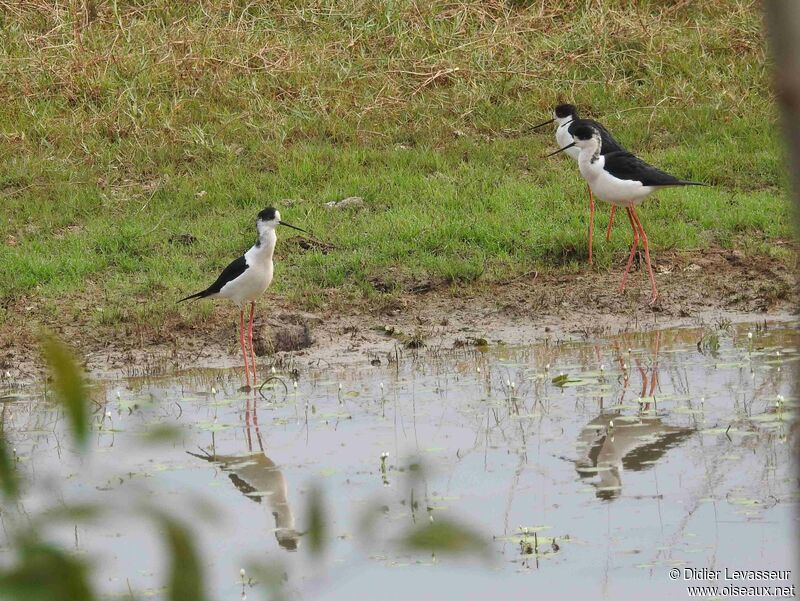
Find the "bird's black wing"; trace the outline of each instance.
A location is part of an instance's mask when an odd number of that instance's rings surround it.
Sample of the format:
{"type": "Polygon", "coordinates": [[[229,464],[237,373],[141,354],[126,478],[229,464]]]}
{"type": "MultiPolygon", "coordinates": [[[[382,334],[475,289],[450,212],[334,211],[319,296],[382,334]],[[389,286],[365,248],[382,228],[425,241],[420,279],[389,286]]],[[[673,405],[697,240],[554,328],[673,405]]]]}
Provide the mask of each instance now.
{"type": "Polygon", "coordinates": [[[645,186],[668,186],[705,185],[701,183],[682,180],[656,168],[630,153],[625,151],[619,151],[604,155],[604,169],[618,179],[640,181],[645,186]]]}
{"type": "Polygon", "coordinates": [[[206,289],[202,291],[179,300],[179,303],[183,301],[198,298],[204,298],[217,293],[229,282],[235,279],[244,273],[247,269],[248,265],[244,256],[240,256],[226,267],[214,283],[206,289]]]}
{"type": "Polygon", "coordinates": [[[626,150],[611,134],[603,125],[596,121],[589,119],[580,119],[579,121],[596,128],[600,132],[601,138],[601,154],[606,155],[612,152],[626,152],[626,150]]]}

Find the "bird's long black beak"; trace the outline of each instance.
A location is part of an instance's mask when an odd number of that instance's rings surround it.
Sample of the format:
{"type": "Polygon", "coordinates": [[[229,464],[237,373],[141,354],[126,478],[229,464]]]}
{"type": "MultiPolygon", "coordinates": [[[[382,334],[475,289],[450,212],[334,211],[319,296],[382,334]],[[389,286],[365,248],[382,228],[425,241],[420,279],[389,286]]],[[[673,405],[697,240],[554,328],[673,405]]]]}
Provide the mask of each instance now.
{"type": "Polygon", "coordinates": [[[555,121],[555,118],[553,118],[530,128],[532,129],[530,130],[535,130],[551,123],[555,121]]]}
{"type": "Polygon", "coordinates": [[[575,142],[572,143],[564,147],[545,156],[545,158],[552,156],[572,147],[575,146],[575,142]]]}
{"type": "Polygon", "coordinates": [[[308,233],[306,230],[290,224],[284,221],[277,222],[281,225],[286,226],[304,233],[308,233]]]}

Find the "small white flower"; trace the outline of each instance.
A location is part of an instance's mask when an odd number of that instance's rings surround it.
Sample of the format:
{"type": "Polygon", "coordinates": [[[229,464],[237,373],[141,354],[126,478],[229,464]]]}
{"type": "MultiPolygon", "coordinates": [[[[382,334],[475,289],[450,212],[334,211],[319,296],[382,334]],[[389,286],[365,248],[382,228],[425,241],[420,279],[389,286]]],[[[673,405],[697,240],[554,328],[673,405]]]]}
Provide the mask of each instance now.
{"type": "Polygon", "coordinates": [[[512,390],[515,389],[515,384],[514,382],[510,382],[510,386],[512,390]]]}
{"type": "Polygon", "coordinates": [[[784,403],[784,396],[779,394],[778,396],[777,394],[777,403],[780,404],[784,403]]]}
{"type": "Polygon", "coordinates": [[[298,386],[298,384],[296,380],[294,380],[293,383],[293,387],[296,389],[298,386]]]}
{"type": "Polygon", "coordinates": [[[384,390],[384,383],[382,382],[381,381],[380,386],[381,390],[384,390]]]}
{"type": "Polygon", "coordinates": [[[212,386],[211,389],[211,394],[214,395],[217,393],[217,392],[214,386],[212,386]]]}
{"type": "Polygon", "coordinates": [[[240,575],[243,579],[245,577],[246,573],[245,569],[243,568],[241,568],[240,571],[240,575]]]}
{"type": "Polygon", "coordinates": [[[111,418],[112,415],[110,411],[107,411],[105,414],[105,415],[107,418],[111,418]]]}
{"type": "Polygon", "coordinates": [[[342,384],[340,383],[339,382],[338,387],[339,391],[343,390],[342,389],[342,384]]]}
{"type": "Polygon", "coordinates": [[[748,339],[752,340],[753,336],[753,333],[752,332],[748,332],[747,335],[748,339]]]}
{"type": "Polygon", "coordinates": [[[548,362],[545,367],[545,370],[548,371],[549,371],[550,367],[550,365],[548,362]]]}
{"type": "Polygon", "coordinates": [[[481,369],[479,365],[477,368],[477,372],[480,373],[481,371],[481,369]]]}
{"type": "Polygon", "coordinates": [[[605,365],[603,364],[600,365],[600,370],[601,372],[605,371],[605,365]]]}
{"type": "Polygon", "coordinates": [[[274,364],[270,369],[271,373],[276,373],[276,370],[274,364]]]}

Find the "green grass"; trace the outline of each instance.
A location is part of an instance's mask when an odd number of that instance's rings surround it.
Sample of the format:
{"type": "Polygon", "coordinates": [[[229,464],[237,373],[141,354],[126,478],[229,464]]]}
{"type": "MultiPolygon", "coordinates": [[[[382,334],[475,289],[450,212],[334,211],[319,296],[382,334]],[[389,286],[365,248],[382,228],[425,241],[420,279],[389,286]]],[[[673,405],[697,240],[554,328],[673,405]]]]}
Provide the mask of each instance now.
{"type": "MultiPolygon", "coordinates": [[[[0,323],[17,318],[25,305],[46,320],[96,319],[100,323],[156,321],[175,310],[174,299],[205,286],[220,269],[254,240],[254,213],[269,204],[334,248],[328,254],[300,248],[284,231],[278,247],[276,293],[310,306],[324,303],[330,288],[353,301],[409,288],[421,281],[448,283],[490,282],[534,269],[574,270],[582,267],[586,253],[587,202],[584,182],[566,157],[541,158],[553,148],[552,132],[530,135],[527,127],[547,117],[554,102],[568,99],[602,121],[630,148],[660,167],[713,187],[666,191],[639,210],[655,252],[669,248],[740,247],[751,253],[768,253],[772,239],[790,236],[786,188],[758,3],[729,0],[689,3],[600,1],[540,2],[427,2],[362,0],[254,3],[242,0],[196,2],[85,0],[75,12],[44,1],[0,2],[0,323]],[[368,207],[358,212],[326,210],[324,202],[362,195],[368,207]],[[185,246],[176,239],[190,233],[198,243],[185,246]]],[[[627,249],[631,234],[622,217],[610,244],[601,239],[608,209],[600,204],[595,251],[601,269],[627,249]]],[[[199,304],[188,310],[201,319],[209,310],[199,304]]]]}

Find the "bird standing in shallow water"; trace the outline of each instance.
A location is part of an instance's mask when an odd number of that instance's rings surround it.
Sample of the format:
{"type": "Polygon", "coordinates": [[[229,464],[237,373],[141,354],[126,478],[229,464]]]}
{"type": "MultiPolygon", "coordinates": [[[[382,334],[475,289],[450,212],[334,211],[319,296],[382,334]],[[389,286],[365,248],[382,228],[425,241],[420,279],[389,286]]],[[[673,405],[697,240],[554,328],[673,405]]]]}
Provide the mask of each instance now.
{"type": "MultiPolygon", "coordinates": [[[[589,119],[581,119],[575,106],[571,104],[560,104],[555,107],[552,119],[534,126],[534,130],[554,122],[556,123],[555,138],[560,149],[568,145],[573,141],[571,130],[581,125],[587,125],[595,127],[600,133],[602,140],[601,153],[606,154],[625,150],[608,131],[603,125],[596,121],[589,119]]],[[[589,186],[590,211],[588,261],[592,265],[592,255],[595,205],[592,190],[589,186]]],[[[610,239],[611,229],[613,221],[615,206],[612,205],[606,235],[606,241],[610,239]]],[[[566,153],[577,161],[580,151],[576,148],[570,148],[566,153]]]]}
{"type": "Polygon", "coordinates": [[[573,141],[548,156],[576,147],[579,151],[578,162],[581,174],[595,195],[601,200],[626,209],[633,231],[633,242],[624,274],[620,286],[620,291],[624,291],[626,281],[641,236],[644,247],[646,263],[652,291],[650,305],[654,303],[658,295],[657,288],[650,260],[648,239],[635,209],[648,195],[661,188],[674,186],[705,185],[700,183],[681,180],[650,165],[629,152],[619,151],[601,154],[602,140],[600,131],[593,125],[578,125],[572,129],[573,141]]]}
{"type": "Polygon", "coordinates": [[[244,254],[229,264],[222,272],[214,283],[204,290],[181,299],[177,303],[192,299],[213,298],[225,298],[233,301],[240,309],[240,342],[244,360],[246,388],[250,388],[250,370],[252,369],[254,386],[256,382],[255,356],[253,349],[253,323],[255,302],[268,288],[273,278],[273,255],[277,239],[276,229],[279,224],[304,232],[305,230],[282,221],[277,210],[271,207],[263,210],[258,214],[256,222],[258,238],[255,244],[244,254]],[[249,367],[244,332],[244,306],[249,303],[250,310],[248,334],[251,362],[249,367]]]}

